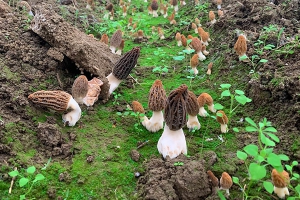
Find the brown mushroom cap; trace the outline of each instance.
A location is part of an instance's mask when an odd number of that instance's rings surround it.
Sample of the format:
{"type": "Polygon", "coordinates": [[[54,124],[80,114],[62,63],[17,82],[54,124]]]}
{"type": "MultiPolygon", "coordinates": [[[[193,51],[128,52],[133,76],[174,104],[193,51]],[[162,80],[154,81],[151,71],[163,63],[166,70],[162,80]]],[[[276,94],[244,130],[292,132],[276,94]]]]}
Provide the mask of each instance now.
{"type": "Polygon", "coordinates": [[[143,31],[142,30],[138,30],[137,35],[138,33],[138,37],[143,37],[144,35],[143,31]]]}
{"type": "Polygon", "coordinates": [[[69,101],[72,97],[71,95],[65,92],[61,91],[47,91],[41,90],[43,91],[38,91],[33,93],[28,96],[28,99],[32,101],[32,102],[49,108],[58,111],[63,111],[67,110],[69,101]]]}
{"type": "Polygon", "coordinates": [[[198,27],[198,33],[201,38],[203,36],[201,35],[204,31],[205,32],[203,28],[202,27],[198,27]]]}
{"type": "Polygon", "coordinates": [[[216,1],[217,5],[218,5],[222,4],[222,0],[218,0],[216,1]]]}
{"type": "Polygon", "coordinates": [[[110,13],[113,9],[113,4],[109,3],[111,4],[108,4],[106,7],[106,11],[107,9],[110,13]]]}
{"type": "Polygon", "coordinates": [[[120,46],[122,39],[122,32],[119,28],[112,36],[110,42],[110,46],[116,47],[116,48],[120,46]]]}
{"type": "Polygon", "coordinates": [[[80,75],[80,76],[76,78],[72,86],[72,95],[76,102],[77,100],[77,103],[79,99],[82,99],[87,95],[88,91],[88,80],[85,75],[80,75]]]}
{"type": "Polygon", "coordinates": [[[195,22],[197,25],[200,24],[200,20],[197,18],[195,18],[195,22]]]}
{"type": "Polygon", "coordinates": [[[245,36],[244,35],[240,35],[237,40],[234,46],[234,48],[236,52],[239,56],[241,56],[246,53],[247,49],[247,45],[245,36]]]}
{"type": "Polygon", "coordinates": [[[215,19],[215,15],[213,11],[209,11],[209,17],[210,21],[214,20],[215,19]]]}
{"type": "Polygon", "coordinates": [[[208,41],[209,37],[209,33],[204,31],[204,32],[201,33],[201,38],[203,42],[204,42],[208,41]]]}
{"type": "Polygon", "coordinates": [[[192,35],[188,35],[187,38],[188,39],[193,39],[193,36],[192,35]]]}
{"type": "Polygon", "coordinates": [[[126,42],[122,39],[120,46],[119,45],[118,49],[123,50],[125,43],[126,42]]]}
{"type": "Polygon", "coordinates": [[[208,170],[210,171],[207,171],[207,176],[208,174],[209,179],[211,182],[213,187],[218,187],[219,186],[219,182],[218,178],[214,175],[212,171],[208,170]]]}
{"type": "Polygon", "coordinates": [[[213,63],[211,61],[208,66],[208,69],[212,69],[213,65],[213,63]]]}
{"type": "Polygon", "coordinates": [[[182,46],[185,47],[187,46],[187,40],[185,36],[183,35],[181,35],[181,38],[182,46]]]}
{"type": "Polygon", "coordinates": [[[226,172],[223,172],[220,180],[220,186],[224,189],[229,189],[233,184],[231,176],[226,172]]]}
{"type": "Polygon", "coordinates": [[[118,60],[113,69],[112,73],[118,80],[126,79],[129,74],[136,64],[137,62],[137,60],[140,54],[140,47],[134,47],[133,49],[126,53],[118,60]]]}
{"type": "Polygon", "coordinates": [[[175,15],[174,11],[169,18],[168,16],[169,21],[170,21],[174,20],[175,16],[175,15]]]}
{"type": "Polygon", "coordinates": [[[211,106],[213,104],[213,100],[211,96],[207,93],[202,93],[202,95],[201,93],[197,99],[198,103],[200,107],[204,107],[205,104],[208,104],[206,105],[211,106]]]}
{"type": "Polygon", "coordinates": [[[225,111],[220,110],[218,111],[217,112],[216,120],[221,124],[228,124],[228,118],[224,112],[225,111]],[[217,114],[220,113],[222,114],[222,117],[217,114]]]}
{"type": "Polygon", "coordinates": [[[218,15],[220,18],[224,16],[224,12],[222,10],[218,10],[218,15]]]}
{"type": "Polygon", "coordinates": [[[177,32],[175,37],[176,41],[181,41],[181,34],[178,32],[177,32]]]}
{"type": "Polygon", "coordinates": [[[131,18],[133,17],[130,17],[128,22],[131,24],[133,19],[131,18]]]}
{"type": "Polygon", "coordinates": [[[132,108],[134,112],[145,113],[145,111],[142,105],[142,104],[137,101],[133,101],[132,104],[132,108]]]}
{"type": "Polygon", "coordinates": [[[156,80],[153,84],[151,88],[150,89],[148,100],[148,108],[153,111],[161,111],[165,108],[166,104],[166,100],[167,98],[166,93],[164,89],[161,81],[160,80],[156,80]]]}
{"type": "Polygon", "coordinates": [[[108,45],[109,39],[107,35],[108,34],[103,34],[101,37],[100,43],[101,42],[102,42],[106,44],[107,45],[108,45]]]}
{"type": "Polygon", "coordinates": [[[187,111],[188,114],[192,116],[196,116],[199,112],[199,106],[198,104],[196,95],[191,91],[188,91],[188,97],[186,105],[187,111]]]}
{"type": "Polygon", "coordinates": [[[158,4],[157,0],[152,0],[151,7],[151,9],[156,11],[157,9],[158,11],[158,4]]]}
{"type": "Polygon", "coordinates": [[[272,180],[273,183],[275,187],[280,188],[282,188],[287,187],[290,181],[290,178],[288,173],[284,170],[282,172],[278,172],[275,168],[274,170],[273,168],[271,176],[272,180]]]}
{"type": "Polygon", "coordinates": [[[192,23],[192,29],[197,29],[197,25],[194,23],[192,23]]]}
{"type": "Polygon", "coordinates": [[[178,5],[178,1],[176,0],[171,0],[170,4],[174,6],[178,5]]]}
{"type": "Polygon", "coordinates": [[[199,63],[199,58],[198,54],[194,54],[190,61],[190,64],[192,68],[198,67],[197,66],[199,63]]]}
{"type": "Polygon", "coordinates": [[[189,43],[193,46],[192,47],[197,53],[201,51],[202,49],[202,44],[199,38],[195,37],[193,37],[191,43],[189,43]]]}
{"type": "Polygon", "coordinates": [[[187,122],[186,112],[186,103],[188,96],[188,87],[184,84],[179,87],[171,92],[168,97],[164,113],[164,117],[166,124],[170,129],[171,130],[175,131],[180,129],[185,126],[187,122]]]}

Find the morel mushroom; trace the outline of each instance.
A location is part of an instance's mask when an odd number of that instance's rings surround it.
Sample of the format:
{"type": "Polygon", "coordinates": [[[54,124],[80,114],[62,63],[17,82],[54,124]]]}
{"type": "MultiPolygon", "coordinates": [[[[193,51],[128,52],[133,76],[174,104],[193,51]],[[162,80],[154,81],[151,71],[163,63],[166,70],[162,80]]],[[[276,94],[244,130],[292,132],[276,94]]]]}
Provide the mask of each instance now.
{"type": "Polygon", "coordinates": [[[209,11],[209,19],[211,24],[217,23],[216,22],[215,15],[213,11],[209,11]]]}
{"type": "Polygon", "coordinates": [[[237,40],[234,46],[234,50],[235,50],[239,57],[239,60],[241,60],[241,56],[242,57],[246,56],[247,46],[246,40],[246,36],[242,34],[240,35],[239,35],[237,40]]]}
{"type": "Polygon", "coordinates": [[[151,6],[152,5],[148,6],[148,15],[153,15],[153,11],[151,7],[151,6]]]}
{"type": "Polygon", "coordinates": [[[197,34],[198,33],[198,29],[196,24],[194,23],[192,23],[191,26],[195,33],[197,34]]]}
{"type": "Polygon", "coordinates": [[[206,45],[202,44],[202,52],[204,55],[208,55],[209,53],[206,49],[206,45]]]}
{"type": "Polygon", "coordinates": [[[190,61],[190,65],[195,75],[199,74],[198,73],[197,67],[199,63],[199,58],[198,54],[194,54],[190,61]]]}
{"type": "Polygon", "coordinates": [[[207,68],[207,73],[205,74],[210,75],[211,75],[211,70],[213,66],[213,64],[214,63],[210,62],[207,68]]]}
{"type": "Polygon", "coordinates": [[[123,13],[123,17],[126,17],[127,15],[127,6],[125,4],[122,8],[123,13]]]}
{"type": "Polygon", "coordinates": [[[108,45],[109,41],[108,35],[107,34],[103,34],[101,37],[100,42],[102,42],[107,45],[108,45]]]}
{"type": "Polygon", "coordinates": [[[61,91],[47,91],[41,90],[43,91],[38,91],[33,93],[28,96],[28,99],[32,101],[32,102],[46,107],[56,111],[65,111],[69,109],[69,108],[72,109],[70,112],[62,116],[63,121],[66,126],[66,124],[69,126],[74,126],[81,116],[81,109],[78,104],[73,98],[71,95],[65,92],[61,91]]]}
{"type": "Polygon", "coordinates": [[[155,18],[158,17],[158,12],[157,14],[158,6],[157,0],[152,0],[151,6],[153,18],[154,16],[155,18]]]}
{"type": "Polygon", "coordinates": [[[284,199],[285,197],[285,195],[289,195],[289,191],[287,187],[288,187],[290,180],[289,174],[284,170],[282,172],[278,172],[275,168],[274,170],[273,168],[271,176],[273,184],[274,184],[274,193],[276,193],[279,198],[284,199]]]}
{"type": "Polygon", "coordinates": [[[182,46],[185,47],[186,50],[190,50],[191,49],[187,43],[187,39],[186,38],[182,33],[181,38],[182,46]]]}
{"type": "Polygon", "coordinates": [[[171,0],[171,7],[173,7],[175,12],[178,12],[178,1],[176,0],[171,0]]]}
{"type": "Polygon", "coordinates": [[[224,16],[224,11],[220,10],[218,10],[218,17],[221,18],[224,16]]]}
{"type": "Polygon", "coordinates": [[[199,56],[199,60],[203,61],[204,60],[207,58],[203,55],[202,50],[202,44],[200,40],[198,39],[200,38],[194,37],[193,36],[191,43],[190,43],[192,47],[198,55],[199,56]]]}
{"type": "Polygon", "coordinates": [[[137,60],[140,54],[140,48],[138,47],[134,47],[132,50],[124,54],[117,62],[114,66],[112,73],[111,73],[106,77],[108,80],[110,85],[109,94],[113,94],[111,93],[118,87],[122,80],[127,78],[127,77],[131,71],[135,66],[137,62],[137,60]]]}
{"type": "Polygon", "coordinates": [[[227,196],[231,195],[230,194],[229,190],[233,184],[232,178],[231,177],[227,172],[223,172],[221,177],[220,180],[220,189],[222,189],[226,191],[227,196]]]}
{"type": "Polygon", "coordinates": [[[32,12],[31,7],[28,3],[29,2],[23,1],[21,1],[17,3],[17,8],[20,10],[27,10],[25,11],[29,14],[27,15],[34,16],[32,12]]]}
{"type": "Polygon", "coordinates": [[[187,123],[186,116],[186,103],[188,96],[187,85],[181,85],[180,87],[172,91],[171,92],[168,97],[164,113],[165,125],[163,132],[158,142],[157,147],[159,153],[163,155],[163,157],[169,156],[171,159],[175,158],[182,153],[187,155],[187,146],[185,136],[182,127],[187,123]]]}
{"type": "Polygon", "coordinates": [[[201,34],[201,39],[202,43],[206,46],[208,46],[208,41],[210,41],[210,37],[208,32],[203,31],[201,34]]]}
{"type": "Polygon", "coordinates": [[[121,55],[124,48],[125,43],[124,39],[122,39],[121,44],[120,44],[116,53],[117,55],[121,55]]]}
{"type": "Polygon", "coordinates": [[[164,123],[163,113],[162,111],[164,110],[166,103],[166,93],[160,80],[156,80],[150,89],[148,100],[148,108],[153,111],[152,117],[150,118],[148,127],[145,128],[151,132],[156,132],[161,129],[163,128],[163,121],[164,123]]]}
{"type": "Polygon", "coordinates": [[[213,100],[211,96],[207,93],[204,93],[200,94],[198,98],[197,98],[200,109],[199,107],[199,115],[203,117],[206,117],[207,113],[207,112],[204,107],[205,103],[206,104],[208,105],[208,109],[213,112],[217,112],[216,111],[214,108],[213,100]]]}
{"type": "Polygon", "coordinates": [[[117,48],[119,47],[122,41],[122,32],[119,28],[112,36],[110,42],[110,48],[113,54],[114,53],[115,53],[117,48]]]}
{"type": "Polygon", "coordinates": [[[87,95],[88,91],[88,80],[85,75],[80,75],[80,76],[76,78],[73,84],[72,89],[72,95],[74,99],[77,103],[82,104],[83,102],[83,98],[87,95]]]}
{"type": "Polygon", "coordinates": [[[197,117],[197,115],[199,111],[199,106],[198,104],[196,95],[191,91],[188,91],[188,97],[186,105],[187,109],[188,117],[187,126],[191,132],[191,130],[196,130],[200,129],[201,126],[199,121],[197,117]]]}
{"type": "Polygon", "coordinates": [[[158,34],[161,40],[165,39],[164,32],[161,27],[158,27],[157,30],[158,30],[158,34]]]}
{"type": "Polygon", "coordinates": [[[217,8],[219,11],[221,8],[222,0],[216,0],[217,8]]]}
{"type": "Polygon", "coordinates": [[[195,22],[198,27],[201,27],[202,26],[199,19],[197,18],[195,18],[195,22]]]}
{"type": "Polygon", "coordinates": [[[95,77],[92,80],[88,81],[88,90],[87,94],[83,100],[83,103],[87,106],[93,106],[94,104],[98,99],[99,95],[101,91],[101,87],[103,84],[103,82],[99,79],[95,77]]]}
{"type": "Polygon", "coordinates": [[[216,120],[220,123],[221,127],[221,132],[224,133],[228,132],[227,126],[228,122],[228,118],[224,112],[225,111],[220,110],[218,111],[217,112],[216,120]]]}
{"type": "Polygon", "coordinates": [[[182,46],[181,35],[178,31],[175,36],[176,42],[177,42],[177,46],[182,46]]]}
{"type": "Polygon", "coordinates": [[[146,127],[148,126],[149,120],[147,117],[146,115],[145,117],[145,111],[142,105],[143,104],[141,104],[137,101],[133,101],[132,104],[132,108],[134,112],[141,114],[140,116],[139,114],[139,117],[143,126],[146,127]]]}
{"type": "Polygon", "coordinates": [[[210,171],[207,171],[207,174],[209,178],[209,180],[211,183],[212,188],[212,192],[214,195],[217,191],[219,187],[219,182],[218,178],[214,175],[212,171],[208,170],[210,171]]]}

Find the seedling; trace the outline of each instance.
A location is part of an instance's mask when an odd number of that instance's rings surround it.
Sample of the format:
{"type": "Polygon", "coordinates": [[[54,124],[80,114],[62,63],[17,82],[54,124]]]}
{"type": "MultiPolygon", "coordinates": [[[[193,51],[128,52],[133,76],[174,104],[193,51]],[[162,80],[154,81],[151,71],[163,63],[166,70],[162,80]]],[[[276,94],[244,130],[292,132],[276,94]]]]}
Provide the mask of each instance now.
{"type": "Polygon", "coordinates": [[[182,162],[176,162],[175,161],[174,166],[183,166],[185,164],[182,162]]]}

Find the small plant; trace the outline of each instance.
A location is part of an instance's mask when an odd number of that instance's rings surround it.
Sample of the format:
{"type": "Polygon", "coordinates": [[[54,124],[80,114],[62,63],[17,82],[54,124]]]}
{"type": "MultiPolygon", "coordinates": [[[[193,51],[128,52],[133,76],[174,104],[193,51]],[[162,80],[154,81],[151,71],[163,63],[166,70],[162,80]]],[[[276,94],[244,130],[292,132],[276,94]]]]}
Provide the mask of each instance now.
{"type": "Polygon", "coordinates": [[[25,174],[21,174],[20,172],[16,170],[17,171],[12,171],[8,173],[11,177],[17,177],[17,176],[21,177],[19,181],[19,185],[21,188],[27,186],[27,188],[28,188],[26,193],[22,195],[20,195],[20,200],[26,199],[26,195],[28,195],[36,182],[40,181],[45,179],[44,175],[43,175],[39,173],[34,176],[34,178],[33,180],[33,176],[36,171],[36,170],[35,166],[28,167],[25,174]]]}
{"type": "Polygon", "coordinates": [[[160,73],[159,74],[160,77],[163,73],[164,74],[168,73],[168,66],[164,65],[165,66],[158,66],[154,68],[153,68],[152,72],[156,73],[160,73]]]}
{"type": "Polygon", "coordinates": [[[185,164],[182,162],[176,162],[175,161],[174,166],[183,166],[185,164]]]}
{"type": "Polygon", "coordinates": [[[121,94],[115,92],[111,93],[113,94],[113,105],[119,105],[119,102],[116,100],[120,99],[118,98],[122,96],[121,94]]]}
{"type": "Polygon", "coordinates": [[[119,116],[124,117],[130,116],[134,116],[137,120],[134,124],[133,127],[134,125],[135,130],[139,131],[137,132],[142,132],[143,130],[144,129],[140,128],[141,124],[140,122],[142,117],[145,115],[142,113],[135,112],[131,110],[130,111],[128,107],[125,112],[121,113],[123,112],[119,112],[115,113],[119,116]]]}

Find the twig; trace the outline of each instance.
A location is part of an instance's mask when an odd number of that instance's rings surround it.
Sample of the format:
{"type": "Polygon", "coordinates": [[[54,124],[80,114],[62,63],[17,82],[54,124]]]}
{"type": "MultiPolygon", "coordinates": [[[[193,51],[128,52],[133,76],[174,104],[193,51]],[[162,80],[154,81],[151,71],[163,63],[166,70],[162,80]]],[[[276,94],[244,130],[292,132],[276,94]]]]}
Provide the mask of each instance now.
{"type": "Polygon", "coordinates": [[[129,75],[136,83],[140,85],[141,84],[137,81],[138,80],[133,77],[132,76],[130,73],[129,75]]]}
{"type": "Polygon", "coordinates": [[[137,149],[138,149],[146,145],[149,141],[150,140],[148,140],[144,142],[137,147],[137,149]]]}
{"type": "MultiPolygon", "coordinates": [[[[14,183],[14,181],[16,177],[15,175],[12,179],[9,190],[9,194],[11,194],[13,185],[14,183]]],[[[17,171],[17,167],[16,168],[15,166],[14,171],[17,171]]]]}

